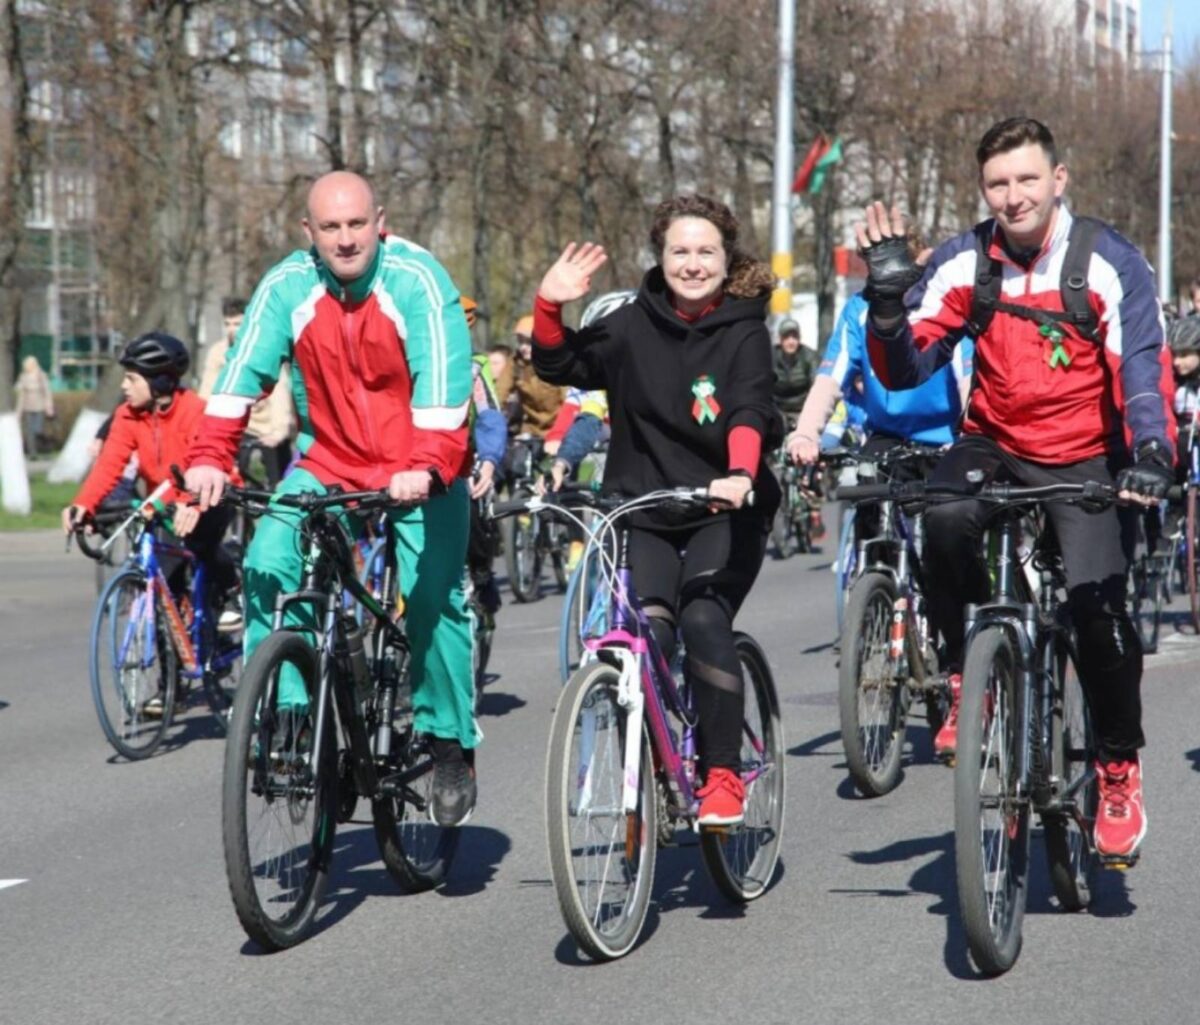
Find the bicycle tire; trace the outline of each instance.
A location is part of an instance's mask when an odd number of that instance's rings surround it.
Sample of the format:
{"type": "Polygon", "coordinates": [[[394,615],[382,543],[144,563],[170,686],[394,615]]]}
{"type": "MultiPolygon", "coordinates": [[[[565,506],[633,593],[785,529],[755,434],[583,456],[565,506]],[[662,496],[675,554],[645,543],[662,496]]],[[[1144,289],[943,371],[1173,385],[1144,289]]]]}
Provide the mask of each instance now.
{"type": "Polygon", "coordinates": [[[1186,557],[1185,561],[1186,585],[1189,597],[1193,629],[1200,635],[1200,584],[1197,563],[1200,553],[1197,549],[1198,540],[1197,531],[1200,526],[1198,522],[1198,488],[1190,485],[1187,489],[1186,514],[1186,557]]]}
{"type": "Polygon", "coordinates": [[[100,724],[108,741],[117,753],[130,760],[146,759],[159,748],[173,720],[178,680],[177,654],[165,630],[160,598],[152,591],[150,621],[146,621],[147,579],[138,569],[126,568],[111,578],[98,598],[90,635],[89,674],[92,696],[100,724]],[[157,695],[161,695],[161,716],[146,715],[147,702],[157,695]],[[155,652],[147,655],[148,632],[153,634],[155,652]],[[130,614],[137,616],[137,623],[130,621],[130,614]],[[121,665],[116,664],[120,653],[121,665]]]}
{"type": "Polygon", "coordinates": [[[850,506],[843,518],[834,566],[835,574],[835,600],[838,635],[842,632],[847,595],[853,583],[857,560],[857,550],[854,542],[855,532],[856,510],[855,506],[850,506]]]}
{"type": "Polygon", "coordinates": [[[640,936],[649,906],[657,851],[657,808],[650,740],[644,728],[638,742],[641,748],[638,810],[627,815],[623,810],[624,750],[626,711],[617,702],[619,671],[605,662],[592,662],[578,669],[562,692],[553,719],[547,757],[546,786],[547,833],[552,876],[560,909],[566,926],[581,950],[597,960],[614,960],[629,952],[640,936]],[[585,861],[595,848],[603,859],[604,870],[590,870],[585,861]],[[610,824],[608,836],[589,837],[591,826],[610,824]],[[582,822],[582,836],[576,865],[576,841],[572,827],[582,822]]]}
{"type": "Polygon", "coordinates": [[[773,556],[776,560],[783,561],[790,557],[792,553],[791,538],[791,522],[785,492],[785,498],[776,512],[772,523],[771,534],[771,539],[774,551],[773,556]]]}
{"type": "Polygon", "coordinates": [[[955,802],[955,857],[959,908],[972,960],[984,975],[997,975],[1011,968],[1019,955],[1028,882],[1030,809],[1028,799],[1017,794],[1018,754],[1015,748],[1022,714],[1018,656],[1010,635],[1002,625],[987,626],[970,641],[964,666],[961,702],[957,728],[957,754],[954,780],[955,802]]]}
{"type": "Polygon", "coordinates": [[[426,742],[420,741],[404,745],[400,765],[404,769],[422,769],[408,784],[419,796],[422,807],[398,797],[383,796],[372,801],[372,815],[375,837],[385,867],[403,892],[413,894],[429,891],[444,882],[457,850],[462,829],[439,826],[429,818],[428,809],[432,799],[433,758],[426,742]]]}
{"type": "Polygon", "coordinates": [[[566,568],[569,556],[570,540],[570,532],[565,524],[552,522],[543,526],[543,530],[547,530],[548,546],[554,579],[561,594],[566,592],[570,575],[566,568]]]}
{"type": "MultiPolygon", "coordinates": [[[[509,585],[515,599],[521,603],[530,603],[540,598],[540,580],[542,572],[542,552],[538,542],[539,520],[534,514],[521,514],[512,518],[513,526],[505,554],[509,585]]],[[[531,495],[523,490],[513,494],[513,501],[528,499],[531,495]]]]}
{"type": "Polygon", "coordinates": [[[887,573],[867,572],[858,578],[851,589],[845,615],[839,674],[839,714],[841,734],[848,770],[855,787],[863,796],[874,797],[888,793],[899,784],[906,725],[907,681],[896,680],[889,655],[891,626],[897,594],[894,582],[887,573]]]}
{"type": "Polygon", "coordinates": [[[1063,782],[1064,791],[1074,791],[1078,816],[1067,814],[1041,817],[1050,879],[1057,899],[1065,911],[1081,911],[1090,904],[1097,861],[1091,842],[1098,805],[1098,784],[1094,768],[1095,744],[1090,717],[1072,653],[1064,640],[1059,637],[1050,656],[1054,691],[1053,718],[1048,730],[1052,773],[1063,782]]]}
{"type": "Polygon", "coordinates": [[[315,714],[319,665],[317,651],[298,633],[280,630],[263,639],[249,661],[234,702],[225,754],[222,794],[222,830],[227,879],[236,914],[248,937],[270,952],[297,945],[311,933],[329,876],[336,826],[338,789],[334,716],[329,708],[321,751],[316,752],[316,772],[312,773],[313,753],[304,751],[302,720],[291,719],[276,708],[276,678],[282,665],[289,664],[299,673],[310,698],[310,717],[315,714]]]}
{"type": "Polygon", "coordinates": [[[747,705],[744,717],[741,757],[743,774],[761,768],[761,773],[746,785],[745,820],[741,825],[725,832],[703,830],[700,835],[700,846],[706,866],[717,888],[732,902],[745,903],[757,899],[767,891],[776,872],[783,832],[785,777],[785,748],[777,693],[767,659],[758,643],[743,632],[735,635],[735,644],[747,683],[747,705]]]}

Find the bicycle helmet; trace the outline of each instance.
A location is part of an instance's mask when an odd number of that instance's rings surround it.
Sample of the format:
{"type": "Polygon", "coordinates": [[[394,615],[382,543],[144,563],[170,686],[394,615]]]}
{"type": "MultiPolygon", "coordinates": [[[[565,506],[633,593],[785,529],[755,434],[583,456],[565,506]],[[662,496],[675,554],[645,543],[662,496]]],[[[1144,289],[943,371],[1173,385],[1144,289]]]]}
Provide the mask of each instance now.
{"type": "Polygon", "coordinates": [[[118,360],[121,365],[142,375],[150,383],[151,393],[157,396],[170,394],[178,388],[181,379],[190,367],[190,357],[186,346],[178,339],[163,332],[150,332],[139,337],[128,344],[118,360]]]}
{"type": "Polygon", "coordinates": [[[1167,332],[1168,344],[1173,354],[1200,352],[1200,315],[1191,315],[1173,320],[1169,323],[1167,332]]]}
{"type": "Polygon", "coordinates": [[[637,296],[636,290],[626,289],[603,294],[588,304],[583,313],[580,322],[580,329],[586,328],[596,321],[607,316],[622,306],[632,302],[637,296]]]}

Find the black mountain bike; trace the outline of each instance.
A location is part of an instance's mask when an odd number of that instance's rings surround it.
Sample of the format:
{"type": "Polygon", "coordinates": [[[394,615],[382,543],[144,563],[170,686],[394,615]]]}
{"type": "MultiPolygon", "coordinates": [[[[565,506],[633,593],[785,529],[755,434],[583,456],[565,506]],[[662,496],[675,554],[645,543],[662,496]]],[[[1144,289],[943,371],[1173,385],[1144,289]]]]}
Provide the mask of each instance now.
{"type": "MultiPolygon", "coordinates": [[[[339,519],[339,510],[368,513],[392,504],[386,491],[283,495],[230,488],[228,499],[260,515],[282,505],[302,511],[298,538],[305,555],[305,576],[299,591],[278,596],[273,632],[257,647],[245,670],[232,711],[224,770],[222,818],[227,876],[237,915],[248,936],[270,951],[298,944],[312,931],[328,878],[337,823],[350,821],[360,796],[370,802],[376,839],[386,868],[404,892],[421,892],[441,883],[457,848],[459,830],[439,827],[428,818],[434,766],[428,741],[412,729],[409,695],[409,645],[401,622],[357,579],[351,540],[339,519]],[[277,700],[284,671],[301,681],[309,703],[303,714],[279,707],[277,700]],[[345,604],[347,592],[367,610],[362,625],[345,604]],[[285,613],[298,607],[306,626],[284,626],[285,613]]],[[[382,595],[390,594],[396,571],[394,549],[389,544],[382,595]]]]}

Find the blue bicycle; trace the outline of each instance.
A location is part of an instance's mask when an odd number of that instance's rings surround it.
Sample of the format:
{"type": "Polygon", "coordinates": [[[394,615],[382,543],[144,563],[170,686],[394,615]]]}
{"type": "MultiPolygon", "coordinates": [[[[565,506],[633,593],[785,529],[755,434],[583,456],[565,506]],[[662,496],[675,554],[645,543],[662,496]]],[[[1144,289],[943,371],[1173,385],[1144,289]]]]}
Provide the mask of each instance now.
{"type": "Polygon", "coordinates": [[[206,567],[187,549],[158,539],[159,516],[147,521],[142,512],[154,500],[154,494],[122,521],[103,544],[96,545],[83,523],[77,525],[74,535],[81,550],[92,559],[102,560],[118,538],[126,538],[132,552],[123,566],[107,583],[98,598],[91,629],[89,671],[92,694],[99,721],[108,741],[119,754],[134,761],[148,757],[158,748],[171,725],[177,707],[191,682],[198,682],[220,729],[224,732],[240,672],[242,657],[242,626],[222,631],[211,604],[206,567]],[[166,557],[185,561],[186,588],[175,593],[169,585],[161,565],[166,557]]]}

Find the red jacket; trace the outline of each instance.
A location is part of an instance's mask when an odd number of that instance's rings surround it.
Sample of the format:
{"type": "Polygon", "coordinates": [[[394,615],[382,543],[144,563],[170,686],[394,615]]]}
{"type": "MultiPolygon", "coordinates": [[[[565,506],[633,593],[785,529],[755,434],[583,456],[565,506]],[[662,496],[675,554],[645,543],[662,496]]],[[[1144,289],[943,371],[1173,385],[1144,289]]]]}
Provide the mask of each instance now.
{"type": "MultiPolygon", "coordinates": [[[[172,464],[186,469],[189,449],[196,435],[206,402],[189,389],[176,392],[174,400],[165,411],[135,411],[124,401],[114,414],[110,431],[95,465],[86,478],[73,502],[91,513],[119,482],[132,454],[138,455],[138,475],[151,491],[170,477],[172,464]]],[[[172,486],[161,499],[165,502],[178,502],[188,497],[172,486]]]]}

